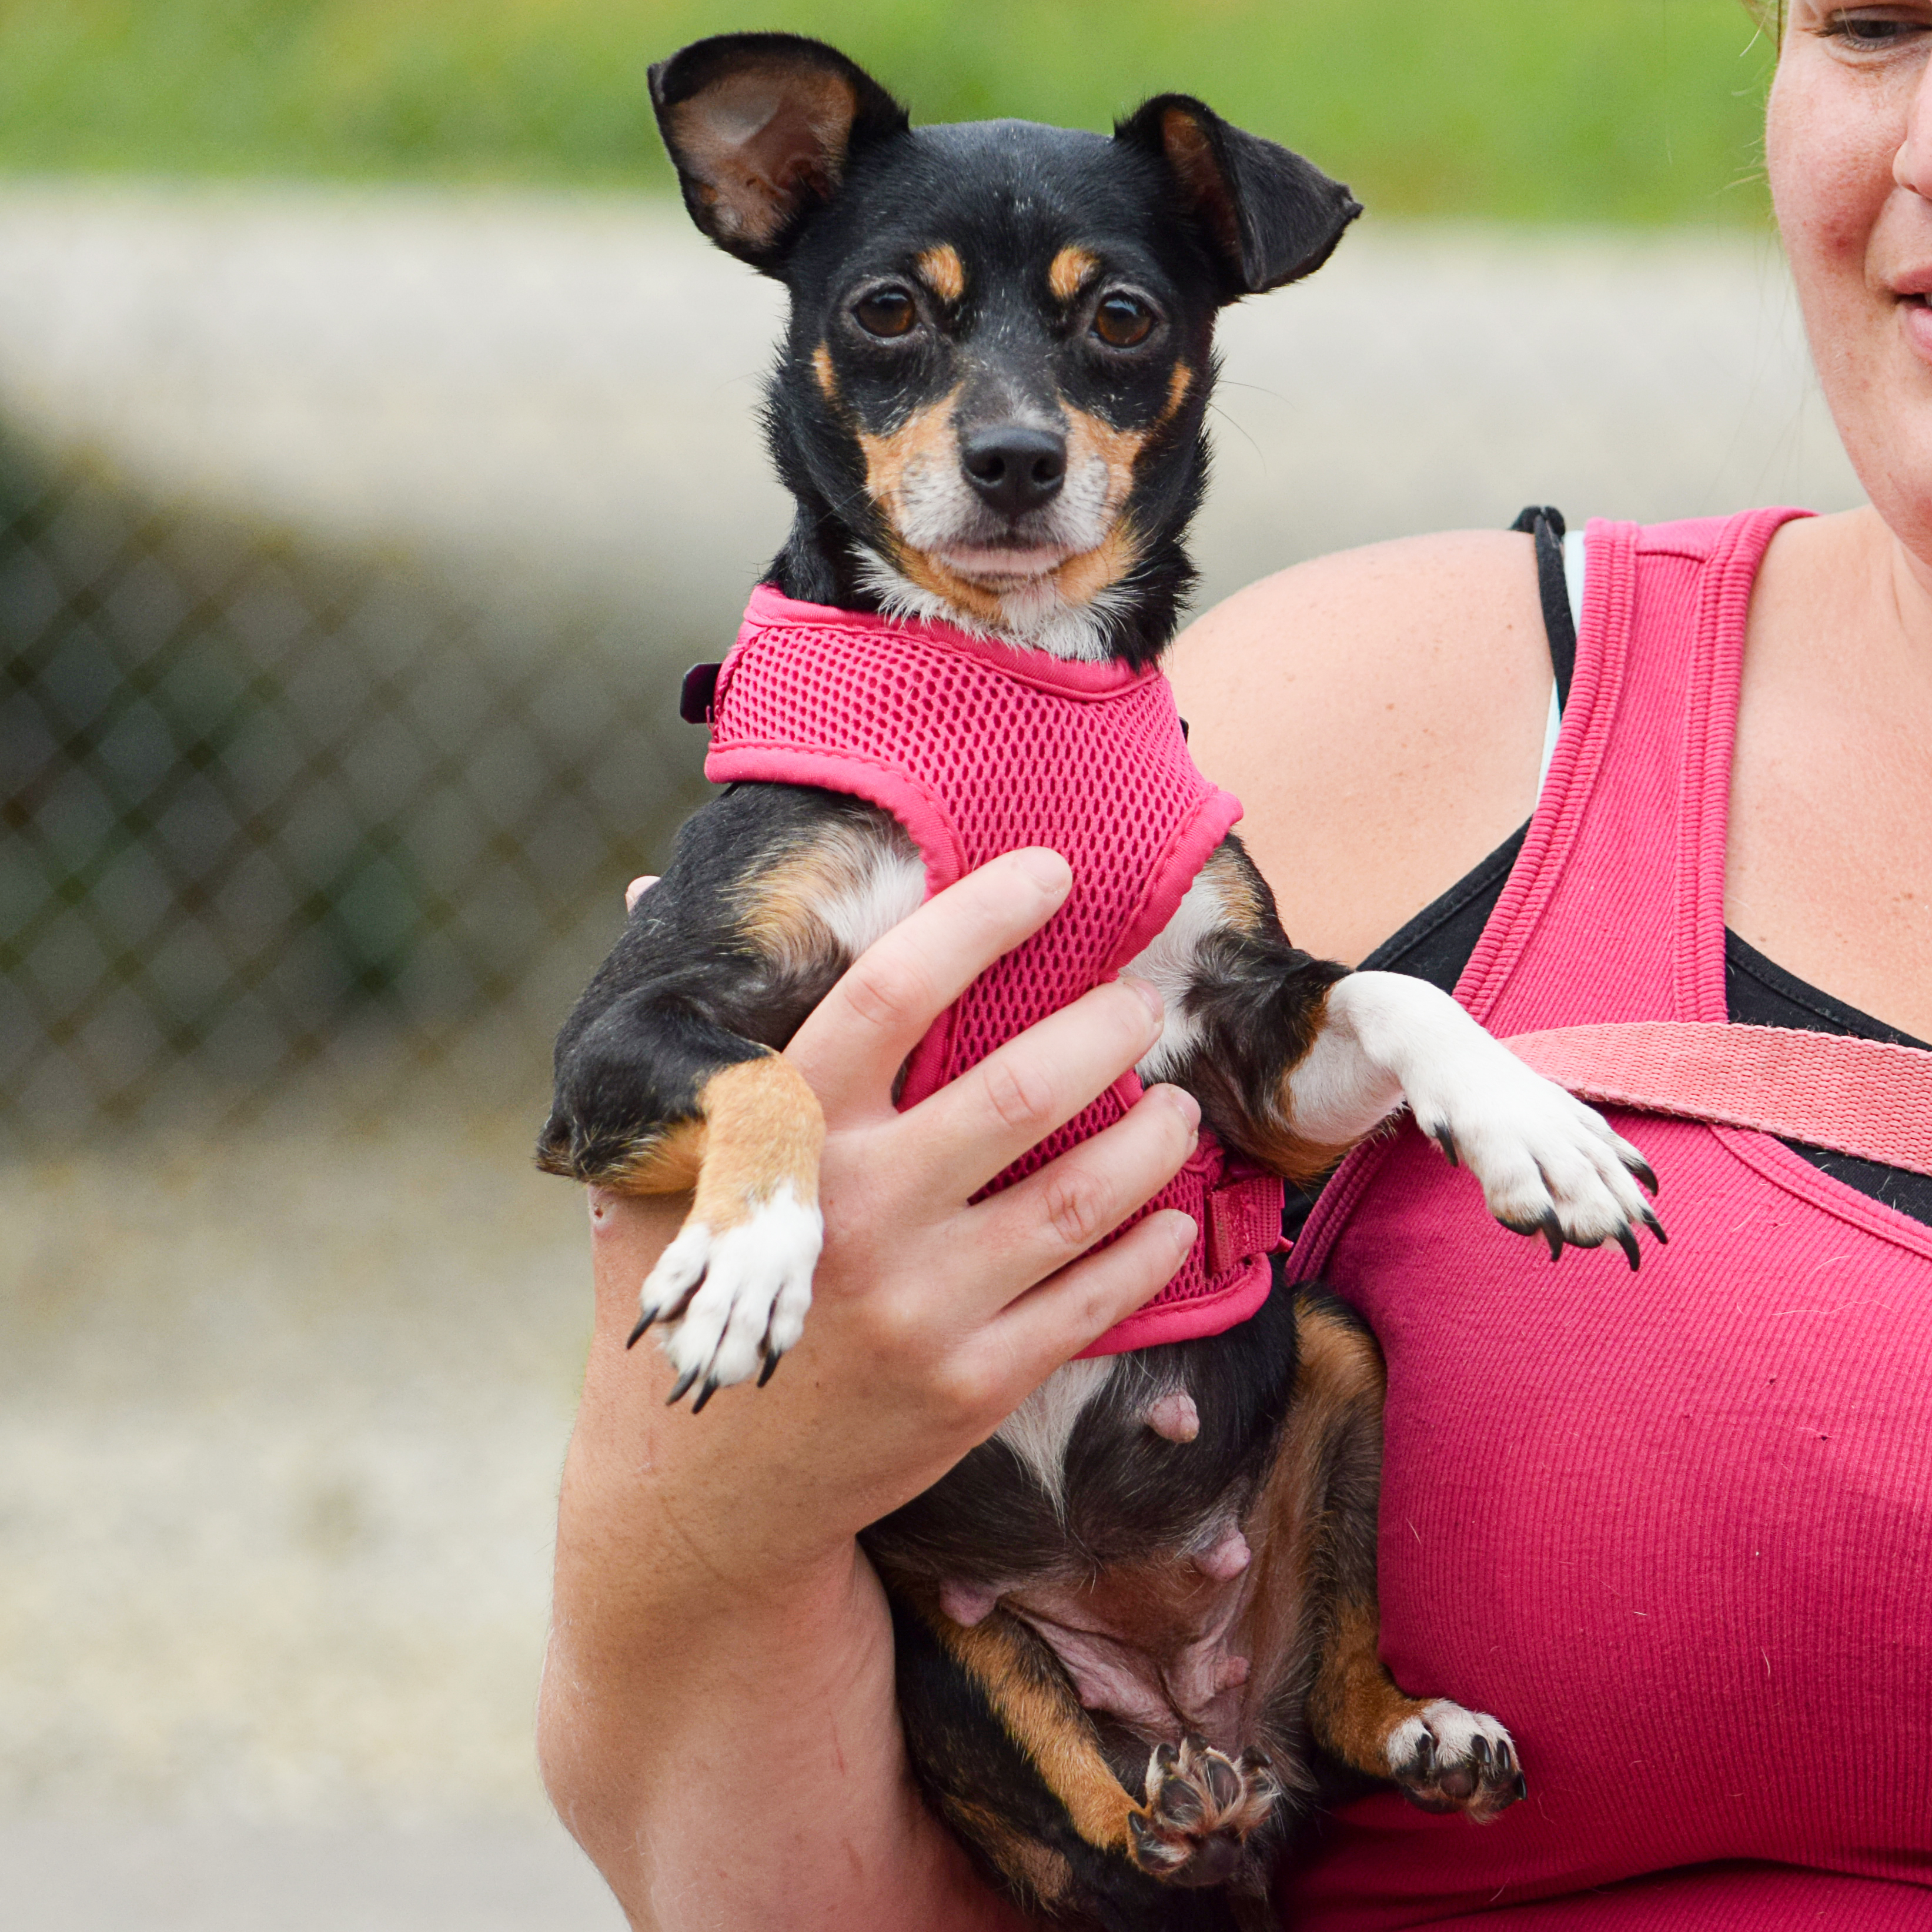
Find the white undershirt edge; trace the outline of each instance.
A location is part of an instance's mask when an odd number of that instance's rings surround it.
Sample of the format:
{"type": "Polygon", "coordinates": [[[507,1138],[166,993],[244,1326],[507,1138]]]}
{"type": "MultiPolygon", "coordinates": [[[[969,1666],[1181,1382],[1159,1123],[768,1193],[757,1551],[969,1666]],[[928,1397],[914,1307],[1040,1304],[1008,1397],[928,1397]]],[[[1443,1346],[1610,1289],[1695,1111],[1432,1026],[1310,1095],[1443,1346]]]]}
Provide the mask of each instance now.
{"type": "MultiPolygon", "coordinates": [[[[1568,597],[1575,633],[1580,637],[1586,563],[1586,541],[1582,532],[1567,533],[1562,541],[1562,556],[1568,597]]],[[[1539,796],[1553,759],[1561,729],[1562,706],[1553,675],[1538,784],[1539,796]]]]}

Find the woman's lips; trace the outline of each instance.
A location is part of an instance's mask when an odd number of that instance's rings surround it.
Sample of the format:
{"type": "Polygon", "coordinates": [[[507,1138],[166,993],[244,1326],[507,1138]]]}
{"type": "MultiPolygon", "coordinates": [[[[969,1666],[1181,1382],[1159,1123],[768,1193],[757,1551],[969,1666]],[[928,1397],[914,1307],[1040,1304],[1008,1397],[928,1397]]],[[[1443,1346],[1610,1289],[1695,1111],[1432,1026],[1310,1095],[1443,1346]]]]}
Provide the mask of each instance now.
{"type": "Polygon", "coordinates": [[[1922,360],[1932,364],[1932,304],[1924,294],[1904,296],[1900,298],[1901,323],[1909,346],[1922,360]]]}

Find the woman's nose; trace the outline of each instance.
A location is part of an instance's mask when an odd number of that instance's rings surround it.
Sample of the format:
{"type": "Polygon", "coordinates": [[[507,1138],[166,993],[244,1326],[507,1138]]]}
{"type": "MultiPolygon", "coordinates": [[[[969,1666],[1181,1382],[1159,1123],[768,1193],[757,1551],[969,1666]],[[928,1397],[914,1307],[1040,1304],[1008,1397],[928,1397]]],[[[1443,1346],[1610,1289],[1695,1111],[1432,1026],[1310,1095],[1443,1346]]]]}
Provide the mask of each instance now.
{"type": "Polygon", "coordinates": [[[1898,186],[1932,201],[1932,62],[1924,68],[1910,104],[1904,139],[1894,156],[1892,175],[1898,186]]]}

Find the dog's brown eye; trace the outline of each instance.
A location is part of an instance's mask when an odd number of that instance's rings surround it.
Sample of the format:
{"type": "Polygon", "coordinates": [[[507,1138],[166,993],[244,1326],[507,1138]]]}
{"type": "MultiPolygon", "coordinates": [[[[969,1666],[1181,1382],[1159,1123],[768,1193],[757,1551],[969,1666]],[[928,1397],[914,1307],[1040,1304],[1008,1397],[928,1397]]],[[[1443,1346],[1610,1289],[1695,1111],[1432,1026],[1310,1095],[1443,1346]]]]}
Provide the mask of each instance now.
{"type": "Polygon", "coordinates": [[[902,336],[909,332],[916,320],[916,308],[910,296],[902,289],[889,288],[867,295],[854,304],[852,314],[862,328],[872,335],[889,338],[902,336]]]}
{"type": "Polygon", "coordinates": [[[1094,332],[1110,346],[1123,349],[1134,347],[1145,340],[1154,326],[1155,316],[1148,304],[1137,298],[1121,292],[1106,296],[1099,304],[1093,323],[1094,332]]]}

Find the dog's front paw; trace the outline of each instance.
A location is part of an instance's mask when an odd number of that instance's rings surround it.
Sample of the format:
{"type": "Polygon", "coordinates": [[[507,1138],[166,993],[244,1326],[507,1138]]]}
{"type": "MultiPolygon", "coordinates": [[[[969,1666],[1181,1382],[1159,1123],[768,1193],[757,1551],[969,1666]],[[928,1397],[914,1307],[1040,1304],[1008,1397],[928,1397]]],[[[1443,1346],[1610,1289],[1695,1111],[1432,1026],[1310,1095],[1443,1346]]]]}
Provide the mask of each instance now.
{"type": "Polygon", "coordinates": [[[1282,1789],[1264,1754],[1252,1748],[1235,1760],[1192,1737],[1179,1746],[1160,1744],[1150,1758],[1145,1781],[1146,1809],[1129,1814],[1129,1856],[1138,1869],[1168,1882],[1190,1888],[1225,1883],[1238,1863],[1243,1843],[1271,1813],[1282,1789]]]}
{"type": "Polygon", "coordinates": [[[1408,1094],[1418,1122],[1452,1162],[1465,1166],[1475,1175],[1494,1217],[1516,1232],[1544,1237],[1556,1259],[1566,1242],[1584,1248],[1616,1241],[1634,1270],[1640,1260],[1635,1228],[1645,1226],[1661,1241],[1665,1233],[1637,1181],[1655,1190],[1656,1180],[1640,1151],[1617,1134],[1594,1109],[1529,1069],[1501,1045],[1473,1030],[1468,1065],[1435,1067],[1408,1094]]]}
{"type": "Polygon", "coordinates": [[[1429,1812],[1462,1812],[1475,1822],[1487,1823],[1526,1795],[1526,1784],[1509,1733],[1496,1720],[1484,1714],[1471,1712],[1449,1700],[1436,1700],[1396,1726],[1386,1742],[1388,1774],[1412,1803],[1429,1812]]]}
{"type": "Polygon", "coordinates": [[[693,1413],[700,1411],[716,1388],[748,1380],[756,1370],[761,1385],[802,1333],[824,1229],[819,1209],[800,1202],[786,1184],[734,1225],[717,1230],[694,1215],[664,1251],[643,1286],[639,1322],[629,1338],[632,1344],[660,1320],[668,1323],[661,1344],[679,1373],[668,1400],[674,1403],[697,1384],[693,1413]]]}

